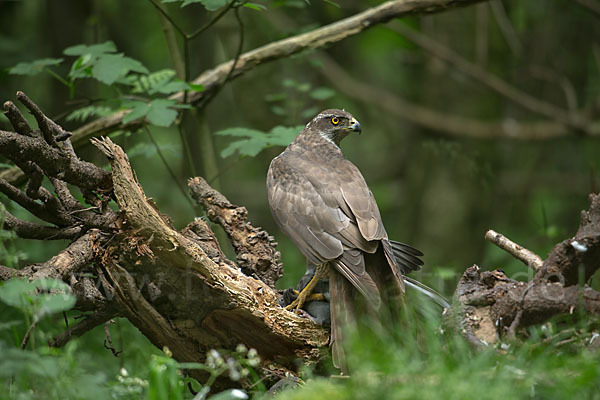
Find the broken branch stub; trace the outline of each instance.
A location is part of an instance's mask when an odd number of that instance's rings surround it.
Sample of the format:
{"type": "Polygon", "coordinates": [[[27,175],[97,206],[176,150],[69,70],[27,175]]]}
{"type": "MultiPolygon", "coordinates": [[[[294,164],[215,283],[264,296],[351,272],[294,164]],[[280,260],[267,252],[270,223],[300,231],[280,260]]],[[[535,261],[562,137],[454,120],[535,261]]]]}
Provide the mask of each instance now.
{"type": "Polygon", "coordinates": [[[246,275],[258,278],[274,289],[275,283],[283,274],[280,258],[280,252],[275,249],[276,243],[273,237],[259,227],[255,227],[248,221],[246,208],[231,204],[222,194],[215,190],[201,176],[189,180],[188,185],[191,191],[192,196],[196,201],[204,206],[211,221],[215,222],[222,226],[230,239],[237,256],[237,263],[246,275]]]}

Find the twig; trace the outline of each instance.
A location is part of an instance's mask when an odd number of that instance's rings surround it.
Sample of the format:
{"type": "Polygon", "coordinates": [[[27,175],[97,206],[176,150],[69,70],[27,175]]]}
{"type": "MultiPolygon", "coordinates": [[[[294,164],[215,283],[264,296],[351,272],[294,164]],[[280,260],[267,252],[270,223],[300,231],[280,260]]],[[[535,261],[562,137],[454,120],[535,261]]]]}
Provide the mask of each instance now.
{"type": "Polygon", "coordinates": [[[182,37],[186,37],[187,36],[183,29],[175,22],[172,18],[161,6],[156,0],[149,0],[153,5],[160,13],[163,17],[167,19],[171,25],[175,28],[182,37]]]}
{"type": "Polygon", "coordinates": [[[44,205],[37,202],[29,197],[23,192],[4,180],[0,178],[0,191],[4,194],[11,200],[15,202],[30,212],[37,217],[45,221],[56,224],[59,224],[65,221],[60,216],[48,211],[44,205]]]}
{"type": "Polygon", "coordinates": [[[101,245],[105,239],[97,230],[90,230],[76,240],[63,250],[49,260],[41,264],[37,264],[32,276],[34,279],[49,278],[65,279],[69,275],[75,274],[94,261],[96,254],[95,252],[98,245],[101,245]]]}
{"type": "Polygon", "coordinates": [[[4,217],[4,223],[6,228],[15,232],[19,237],[29,239],[46,240],[72,239],[80,233],[82,228],[78,226],[73,227],[59,228],[41,225],[19,219],[15,217],[7,211],[0,209],[1,217],[4,217]]]}
{"type": "Polygon", "coordinates": [[[67,327],[65,331],[48,341],[48,345],[52,347],[62,347],[74,337],[78,337],[82,335],[110,319],[117,316],[117,312],[109,308],[102,308],[96,310],[93,314],[76,316],[73,318],[77,320],[84,318],[82,321],[71,327],[67,327]]]}
{"type": "Polygon", "coordinates": [[[187,36],[189,40],[193,39],[208,29],[222,18],[231,8],[236,2],[238,0],[233,0],[224,8],[213,18],[195,31],[187,36]]]}
{"type": "Polygon", "coordinates": [[[522,52],[523,47],[507,15],[506,16],[506,11],[501,0],[494,0],[489,3],[496,21],[507,43],[513,54],[520,55],[522,52]]]}
{"type": "Polygon", "coordinates": [[[30,338],[31,334],[37,325],[38,321],[37,318],[34,318],[34,320],[27,330],[21,344],[21,350],[24,350],[26,347],[30,338]]]}
{"type": "Polygon", "coordinates": [[[105,348],[110,350],[115,357],[117,357],[122,353],[122,349],[118,351],[115,349],[112,341],[109,328],[110,324],[114,323],[115,322],[112,318],[105,323],[104,329],[106,337],[104,341],[104,346],[105,348]]]}
{"type": "Polygon", "coordinates": [[[508,329],[507,334],[509,337],[514,338],[516,337],[516,331],[521,321],[524,311],[524,306],[525,298],[527,294],[532,288],[535,284],[534,282],[530,282],[524,290],[519,304],[518,305],[518,310],[516,315],[508,329]]]}
{"type": "Polygon", "coordinates": [[[154,146],[156,150],[158,155],[171,177],[171,178],[176,184],[182,194],[187,201],[194,210],[195,208],[193,203],[189,197],[188,193],[171,168],[163,154],[158,144],[153,137],[147,125],[145,123],[144,128],[150,140],[154,146]]]}
{"type": "Polygon", "coordinates": [[[227,74],[218,87],[214,90],[208,96],[204,98],[201,105],[199,105],[199,108],[203,108],[207,104],[218,94],[225,85],[232,77],[241,56],[244,42],[244,27],[243,22],[239,14],[239,7],[235,7],[234,10],[239,29],[239,38],[238,45],[235,56],[232,63],[230,68],[227,74]]]}
{"type": "Polygon", "coordinates": [[[11,124],[14,128],[16,132],[26,136],[34,136],[33,131],[21,112],[11,101],[6,101],[4,104],[5,113],[4,113],[9,120],[11,124]]]}
{"type": "MultiPolygon", "coordinates": [[[[44,139],[25,136],[14,132],[0,131],[0,154],[12,160],[23,169],[31,169],[31,161],[35,159],[35,164],[48,176],[58,177],[67,182],[83,188],[109,190],[112,185],[110,173],[88,162],[73,158],[62,149],[50,146],[44,139]]],[[[4,171],[1,176],[12,175],[12,172],[4,171]]],[[[10,178],[5,179],[12,183],[10,178]]]]}
{"type": "Polygon", "coordinates": [[[515,243],[501,234],[498,233],[493,230],[488,230],[485,235],[485,239],[493,243],[527,265],[535,271],[542,267],[543,261],[538,255],[523,247],[515,243]]]}
{"type": "Polygon", "coordinates": [[[541,79],[553,84],[559,84],[565,96],[566,104],[570,111],[576,111],[577,107],[577,95],[573,85],[569,79],[563,75],[561,75],[549,68],[537,65],[532,65],[529,69],[532,76],[538,79],[541,79]]]}
{"type": "Polygon", "coordinates": [[[17,97],[21,103],[27,107],[36,120],[39,127],[47,144],[55,148],[59,148],[55,140],[53,131],[52,126],[49,121],[50,121],[33,101],[26,96],[23,92],[19,91],[17,93],[17,97]]]}

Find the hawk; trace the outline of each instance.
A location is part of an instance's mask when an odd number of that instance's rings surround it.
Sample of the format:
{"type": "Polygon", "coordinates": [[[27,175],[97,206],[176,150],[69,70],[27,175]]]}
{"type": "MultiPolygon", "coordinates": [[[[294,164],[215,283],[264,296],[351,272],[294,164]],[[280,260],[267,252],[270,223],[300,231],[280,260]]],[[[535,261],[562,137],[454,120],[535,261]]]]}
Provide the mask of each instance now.
{"type": "Polygon", "coordinates": [[[395,307],[404,292],[405,282],[403,274],[420,268],[423,263],[418,257],[423,253],[407,245],[389,240],[375,199],[365,180],[357,167],[345,158],[339,146],[342,139],[352,132],[361,133],[361,125],[351,114],[343,110],[331,109],[322,112],[312,119],[290,145],[278,156],[271,161],[267,176],[268,200],[273,217],[280,228],[291,239],[307,260],[307,270],[313,274],[312,278],[287,309],[300,309],[307,300],[315,286],[320,280],[329,278],[329,285],[331,312],[331,342],[334,365],[345,372],[344,352],[341,346],[342,332],[341,327],[352,317],[353,287],[365,297],[370,308],[377,310],[383,302],[395,307]]]}

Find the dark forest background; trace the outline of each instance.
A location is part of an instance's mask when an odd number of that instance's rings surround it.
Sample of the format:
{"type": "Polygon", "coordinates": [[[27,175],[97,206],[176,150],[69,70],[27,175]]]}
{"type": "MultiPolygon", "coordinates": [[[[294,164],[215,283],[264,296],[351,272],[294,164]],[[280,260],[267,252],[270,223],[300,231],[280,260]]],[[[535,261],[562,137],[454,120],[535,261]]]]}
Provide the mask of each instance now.
{"type": "MultiPolygon", "coordinates": [[[[277,126],[291,127],[304,124],[324,108],[345,108],[360,121],[364,133],[347,138],[342,146],[347,157],[360,168],[375,195],[390,237],[413,245],[424,252],[425,267],[413,276],[450,297],[463,270],[475,263],[486,269],[502,268],[509,277],[531,279],[532,271],[482,238],[486,230],[492,228],[544,257],[557,242],[573,234],[579,224],[579,211],[588,207],[587,194],[599,191],[600,156],[600,3],[589,1],[545,0],[530,1],[496,0],[432,15],[394,20],[318,50],[305,52],[259,66],[224,86],[202,113],[200,128],[211,138],[216,165],[207,161],[206,142],[194,128],[180,130],[180,124],[109,133],[112,139],[126,150],[144,190],[179,229],[200,213],[177,187],[195,174],[204,176],[233,203],[247,208],[250,220],[276,236],[286,272],[277,287],[292,287],[304,271],[304,260],[290,241],[277,230],[266,203],[265,176],[269,163],[284,147],[271,145],[251,157],[246,146],[224,158],[222,152],[240,137],[218,133],[232,127],[267,132],[277,126]]],[[[66,129],[73,130],[92,120],[71,113],[89,105],[116,109],[124,104],[110,99],[136,99],[117,84],[105,85],[93,79],[77,79],[75,94],[53,75],[67,76],[75,57],[62,54],[67,47],[113,41],[118,52],[142,63],[150,72],[176,68],[163,31],[164,22],[151,1],[83,0],[0,1],[0,99],[12,101],[20,89],[66,129]],[[25,73],[12,67],[44,58],[64,58],[65,62],[25,73]]],[[[165,356],[123,319],[110,327],[123,352],[116,358],[103,347],[104,330],[100,327],[61,350],[44,350],[44,342],[61,328],[62,316],[45,321],[26,361],[14,347],[27,327],[17,310],[3,305],[1,316],[5,373],[10,398],[58,397],[89,398],[92,388],[116,399],[148,395],[148,374],[165,356]],[[124,380],[139,376],[146,386],[124,380]],[[26,389],[34,379],[38,386],[32,393],[26,389]],[[10,380],[19,375],[30,377],[31,381],[10,380]]],[[[239,12],[243,22],[243,51],[345,18],[380,3],[376,1],[288,1],[261,2],[256,8],[242,7],[239,12]]],[[[434,379],[451,380],[450,393],[466,398],[483,393],[492,396],[540,397],[530,379],[554,380],[553,371],[539,372],[548,366],[548,359],[524,358],[515,357],[531,368],[532,377],[515,378],[509,373],[486,378],[508,389],[487,391],[475,381],[464,393],[458,382],[470,382],[477,367],[494,369],[495,358],[474,362],[469,368],[447,376],[447,359],[422,382],[435,397],[444,393],[434,379]]],[[[240,25],[232,11],[189,43],[188,82],[206,69],[235,57],[240,39],[240,25]]],[[[65,247],[66,243],[18,240],[3,231],[0,263],[14,267],[44,261],[65,247]]],[[[215,16],[200,3],[184,6],[176,2],[163,5],[170,16],[189,33],[215,16]]],[[[590,368],[589,379],[580,385],[587,390],[598,380],[597,362],[577,353],[557,366],[556,375],[590,368]]],[[[105,158],[90,144],[78,148],[80,158],[105,165],[105,158]]],[[[428,397],[408,383],[401,392],[389,385],[387,395],[428,397]]],[[[336,393],[349,397],[364,386],[353,382],[336,393]]],[[[10,212],[26,220],[32,216],[3,200],[10,212]]],[[[321,381],[315,383],[315,393],[328,394],[332,387],[321,381]]],[[[10,130],[8,120],[0,115],[0,129],[10,130]]],[[[572,393],[547,391],[549,397],[572,393]]]]}

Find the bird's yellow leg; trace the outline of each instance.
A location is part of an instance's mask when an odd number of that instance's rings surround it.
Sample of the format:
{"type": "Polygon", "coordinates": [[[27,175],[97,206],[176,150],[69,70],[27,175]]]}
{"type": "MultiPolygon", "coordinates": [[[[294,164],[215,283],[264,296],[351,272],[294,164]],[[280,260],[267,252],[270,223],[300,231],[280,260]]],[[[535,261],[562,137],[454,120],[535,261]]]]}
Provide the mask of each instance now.
{"type": "MultiPolygon", "coordinates": [[[[327,301],[327,300],[326,296],[322,293],[312,293],[307,297],[305,302],[318,301],[327,301]]],[[[293,293],[297,296],[301,293],[297,290],[293,290],[293,293]]]]}
{"type": "Polygon", "coordinates": [[[313,277],[301,292],[299,293],[297,298],[293,302],[286,306],[286,310],[301,309],[307,299],[311,294],[314,288],[320,279],[320,274],[316,273],[313,277]]]}

